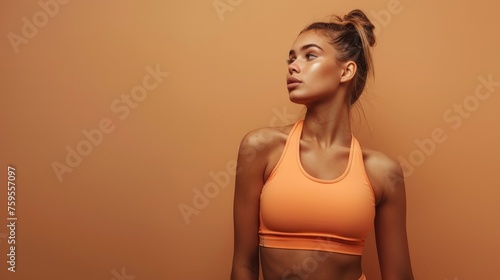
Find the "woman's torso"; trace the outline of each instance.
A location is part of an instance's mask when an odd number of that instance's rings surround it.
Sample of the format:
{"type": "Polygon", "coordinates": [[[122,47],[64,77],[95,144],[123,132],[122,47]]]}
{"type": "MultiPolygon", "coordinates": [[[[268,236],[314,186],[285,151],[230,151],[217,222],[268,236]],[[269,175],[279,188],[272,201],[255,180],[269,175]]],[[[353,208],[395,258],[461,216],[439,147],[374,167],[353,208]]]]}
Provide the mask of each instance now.
{"type": "MultiPolygon", "coordinates": [[[[272,248],[260,247],[262,271],[266,280],[283,279],[295,280],[302,279],[334,279],[357,280],[362,275],[361,260],[361,255],[315,250],[272,248]]],[[[351,151],[350,145],[339,145],[327,150],[322,150],[304,140],[300,140],[299,161],[304,170],[312,176],[326,180],[339,177],[344,173],[348,164],[351,151]]],[[[268,147],[266,150],[267,164],[263,175],[266,182],[281,158],[294,125],[293,125],[265,130],[268,147]]]]}

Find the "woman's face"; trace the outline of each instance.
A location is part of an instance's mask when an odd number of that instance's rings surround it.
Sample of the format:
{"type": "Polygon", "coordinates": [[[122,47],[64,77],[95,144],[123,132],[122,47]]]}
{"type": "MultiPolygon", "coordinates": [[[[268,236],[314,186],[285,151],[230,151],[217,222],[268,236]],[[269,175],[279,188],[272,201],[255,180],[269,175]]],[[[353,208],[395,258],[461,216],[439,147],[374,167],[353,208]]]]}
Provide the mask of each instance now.
{"type": "Polygon", "coordinates": [[[289,54],[288,64],[287,85],[289,93],[289,97],[292,102],[306,105],[311,103],[329,99],[334,97],[338,89],[341,82],[342,70],[342,64],[337,61],[337,52],[333,46],[327,41],[327,37],[323,36],[320,32],[310,30],[299,35],[293,44],[289,54]]]}

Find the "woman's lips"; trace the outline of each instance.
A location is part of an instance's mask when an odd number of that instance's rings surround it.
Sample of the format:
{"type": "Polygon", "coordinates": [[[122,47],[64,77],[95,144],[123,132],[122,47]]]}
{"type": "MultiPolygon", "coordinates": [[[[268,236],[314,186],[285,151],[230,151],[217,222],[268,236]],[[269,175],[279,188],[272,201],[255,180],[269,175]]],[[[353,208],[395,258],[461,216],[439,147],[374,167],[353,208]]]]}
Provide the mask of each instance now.
{"type": "Polygon", "coordinates": [[[288,90],[292,90],[299,86],[302,82],[302,81],[294,77],[290,77],[288,78],[287,79],[287,86],[288,90]]]}
{"type": "Polygon", "coordinates": [[[287,86],[288,90],[292,90],[299,86],[301,83],[302,82],[291,82],[293,83],[288,83],[287,86]]]}

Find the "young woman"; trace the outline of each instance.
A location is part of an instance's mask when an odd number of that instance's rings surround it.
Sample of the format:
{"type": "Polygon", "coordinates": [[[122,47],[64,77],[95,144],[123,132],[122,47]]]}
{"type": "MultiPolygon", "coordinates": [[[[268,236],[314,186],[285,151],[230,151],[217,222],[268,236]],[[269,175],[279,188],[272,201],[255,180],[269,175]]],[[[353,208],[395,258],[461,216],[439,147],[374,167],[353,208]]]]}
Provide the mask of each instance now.
{"type": "Polygon", "coordinates": [[[374,27],[362,11],[355,9],[342,18],[336,16],[329,22],[316,22],[305,28],[296,39],[289,53],[287,83],[291,102],[306,105],[307,111],[304,119],[283,127],[257,129],[247,134],[242,141],[239,150],[234,202],[234,251],[231,280],[259,279],[259,254],[264,280],[296,280],[303,279],[334,280],[351,280],[366,279],[361,269],[361,259],[366,237],[374,225],[381,272],[384,280],[413,280],[406,234],[406,206],[405,189],[402,170],[399,164],[382,153],[362,148],[352,134],[349,114],[351,106],[357,101],[363,91],[367,77],[373,69],[370,48],[375,44],[374,27]]]}

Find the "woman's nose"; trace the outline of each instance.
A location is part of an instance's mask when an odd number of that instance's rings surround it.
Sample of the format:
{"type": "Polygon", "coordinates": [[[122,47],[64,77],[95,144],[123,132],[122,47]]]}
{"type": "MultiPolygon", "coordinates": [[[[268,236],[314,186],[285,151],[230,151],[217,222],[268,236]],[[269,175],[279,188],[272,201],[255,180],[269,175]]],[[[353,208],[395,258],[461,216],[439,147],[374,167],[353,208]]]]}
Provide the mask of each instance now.
{"type": "Polygon", "coordinates": [[[288,68],[289,74],[293,74],[293,72],[298,73],[300,72],[300,69],[296,62],[295,61],[291,63],[288,66],[288,68]]]}

